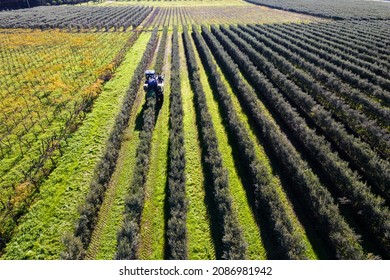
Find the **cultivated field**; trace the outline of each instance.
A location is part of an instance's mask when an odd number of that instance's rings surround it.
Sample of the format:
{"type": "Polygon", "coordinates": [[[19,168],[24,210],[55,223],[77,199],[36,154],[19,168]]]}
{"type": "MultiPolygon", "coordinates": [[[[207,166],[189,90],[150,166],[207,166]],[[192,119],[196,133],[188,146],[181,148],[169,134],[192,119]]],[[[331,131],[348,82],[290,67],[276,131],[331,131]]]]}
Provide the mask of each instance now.
{"type": "Polygon", "coordinates": [[[38,7],[30,9],[11,11],[3,11],[0,20],[0,26],[4,28],[27,28],[52,29],[54,28],[65,29],[69,31],[125,31],[130,30],[138,26],[153,9],[150,7],[143,7],[139,6],[135,7],[88,7],[61,6],[59,7],[38,7]]]}
{"type": "Polygon", "coordinates": [[[50,172],[56,167],[56,163],[63,153],[63,149],[70,134],[76,130],[91,108],[93,101],[100,93],[103,82],[111,76],[117,65],[116,57],[125,44],[128,37],[123,34],[100,33],[79,35],[54,31],[36,31],[25,29],[0,31],[0,54],[2,62],[0,68],[2,79],[0,86],[1,109],[0,172],[1,179],[0,184],[0,215],[2,223],[1,234],[8,235],[9,226],[12,227],[19,216],[25,213],[32,200],[31,196],[39,190],[40,182],[49,176],[50,172]]]}
{"type": "MultiPolygon", "coordinates": [[[[163,1],[148,1],[124,3],[106,3],[98,7],[71,7],[85,22],[77,20],[42,27],[39,16],[33,16],[32,29],[15,29],[0,25],[0,51],[2,82],[0,86],[1,104],[1,214],[1,255],[3,259],[361,259],[390,259],[390,135],[390,51],[390,22],[386,20],[357,20],[363,11],[357,11],[353,20],[330,0],[326,0],[323,7],[306,15],[271,9],[237,1],[174,1],[175,6],[163,1]],[[132,8],[136,13],[123,25],[115,26],[115,21],[109,19],[100,25],[101,19],[92,17],[87,20],[82,16],[84,8],[120,12],[132,8]],[[152,93],[145,94],[143,87],[145,69],[154,69],[165,77],[164,101],[160,104],[152,93]]],[[[67,7],[60,7],[58,11],[65,16],[67,7]]],[[[58,12],[55,7],[48,7],[53,14],[58,12]]]]}
{"type": "Polygon", "coordinates": [[[319,21],[319,19],[311,16],[275,10],[271,10],[266,7],[261,7],[250,5],[243,5],[239,6],[232,6],[220,7],[216,6],[206,7],[202,6],[166,7],[161,7],[155,18],[151,24],[151,28],[158,26],[162,28],[168,25],[171,29],[174,26],[182,26],[194,24],[222,24],[255,23],[276,23],[299,22],[304,22],[319,21]]]}

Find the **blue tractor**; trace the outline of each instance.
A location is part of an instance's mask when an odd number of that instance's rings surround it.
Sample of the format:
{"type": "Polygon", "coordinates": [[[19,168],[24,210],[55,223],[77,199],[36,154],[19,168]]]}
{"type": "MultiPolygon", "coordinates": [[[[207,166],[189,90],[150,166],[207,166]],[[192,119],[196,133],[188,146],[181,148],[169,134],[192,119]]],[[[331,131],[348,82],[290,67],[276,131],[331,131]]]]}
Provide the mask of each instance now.
{"type": "Polygon", "coordinates": [[[155,94],[157,103],[158,102],[162,102],[163,100],[164,83],[164,79],[162,75],[156,75],[155,70],[146,70],[145,75],[146,81],[145,79],[144,88],[147,96],[155,94]]]}

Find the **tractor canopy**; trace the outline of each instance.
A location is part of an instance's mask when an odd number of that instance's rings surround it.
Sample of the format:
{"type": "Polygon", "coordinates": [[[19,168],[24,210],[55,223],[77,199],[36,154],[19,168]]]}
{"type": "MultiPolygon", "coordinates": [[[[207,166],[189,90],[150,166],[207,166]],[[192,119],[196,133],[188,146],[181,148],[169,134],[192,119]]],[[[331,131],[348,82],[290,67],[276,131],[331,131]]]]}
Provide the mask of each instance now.
{"type": "Polygon", "coordinates": [[[150,78],[154,78],[155,76],[155,70],[147,70],[146,69],[145,74],[146,79],[150,78]]]}

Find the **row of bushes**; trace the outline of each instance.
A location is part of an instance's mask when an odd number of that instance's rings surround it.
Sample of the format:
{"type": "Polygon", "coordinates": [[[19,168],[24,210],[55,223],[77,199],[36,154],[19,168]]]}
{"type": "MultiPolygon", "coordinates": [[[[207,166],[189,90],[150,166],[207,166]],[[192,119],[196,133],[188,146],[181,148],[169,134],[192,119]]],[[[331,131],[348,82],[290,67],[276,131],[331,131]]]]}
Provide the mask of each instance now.
{"type": "Polygon", "coordinates": [[[282,45],[277,43],[270,39],[273,35],[272,34],[268,35],[267,32],[256,32],[253,26],[249,26],[250,28],[246,28],[246,26],[239,25],[239,27],[263,44],[287,58],[299,68],[304,69],[308,72],[330,90],[344,99],[347,99],[350,105],[356,109],[364,111],[366,115],[370,116],[378,121],[379,124],[385,127],[390,126],[390,111],[384,108],[377,102],[368,97],[367,95],[341,81],[332,74],[325,70],[308,61],[302,57],[291,51],[282,45]]]}
{"type": "Polygon", "coordinates": [[[281,34],[276,30],[272,30],[272,32],[268,32],[265,28],[257,26],[249,26],[262,34],[264,31],[267,35],[272,34],[271,38],[275,41],[294,52],[295,52],[314,64],[328,71],[333,73],[347,83],[354,87],[366,92],[366,93],[379,99],[382,99],[388,103],[390,102],[388,94],[380,87],[371,83],[367,80],[362,78],[355,74],[354,74],[347,70],[337,66],[331,63],[324,59],[322,59],[301,47],[294,44],[294,42],[297,40],[286,34],[281,34]]]}
{"type": "MultiPolygon", "coordinates": [[[[360,211],[365,216],[362,220],[373,233],[381,244],[384,244],[388,255],[390,251],[387,244],[390,244],[390,210],[384,206],[384,201],[380,198],[372,194],[368,186],[361,182],[355,173],[350,170],[347,162],[343,161],[335,152],[332,152],[330,145],[324,138],[316,134],[316,132],[308,127],[304,119],[300,117],[298,113],[292,109],[289,103],[285,101],[282,94],[276,90],[270,90],[271,84],[266,82],[266,78],[261,74],[257,74],[256,77],[255,87],[263,92],[265,98],[273,109],[281,117],[296,139],[300,141],[307,151],[311,158],[317,162],[329,179],[339,191],[344,196],[351,200],[356,213],[360,211]]],[[[251,48],[251,46],[241,39],[234,33],[222,27],[223,32],[229,36],[239,48],[247,54],[255,65],[267,74],[268,78],[272,80],[284,93],[293,99],[292,95],[300,96],[304,95],[297,86],[287,81],[286,77],[277,70],[261,56],[251,48]]],[[[321,108],[317,106],[309,112],[315,112],[315,114],[325,119],[326,114],[323,112],[321,116],[321,108]]],[[[323,123],[328,120],[319,119],[319,123],[323,123]]],[[[305,103],[306,100],[309,105],[311,100],[303,99],[305,103]]]]}
{"type": "Polygon", "coordinates": [[[110,134],[105,150],[101,159],[95,168],[93,178],[90,184],[90,190],[86,197],[86,202],[80,207],[80,217],[76,224],[73,236],[69,234],[64,237],[65,251],[60,255],[64,259],[83,259],[90,241],[92,233],[96,225],[99,211],[104,198],[105,191],[108,185],[115,168],[120,148],[122,142],[123,132],[127,125],[129,120],[131,110],[135,100],[139,87],[139,81],[143,79],[144,72],[156,45],[157,39],[157,29],[155,29],[149,41],[143,56],[135,71],[125,96],[120,113],[117,115],[113,129],[110,134]]]}
{"type": "MultiPolygon", "coordinates": [[[[297,28],[296,29],[297,25],[285,25],[281,26],[274,26],[282,31],[286,29],[296,34],[302,35],[306,39],[311,40],[308,42],[313,43],[313,45],[340,56],[343,60],[347,60],[355,64],[365,68],[369,70],[378,75],[388,79],[390,78],[390,73],[387,72],[386,66],[387,62],[377,57],[368,56],[367,54],[360,54],[355,49],[358,44],[353,44],[353,47],[350,47],[344,43],[340,43],[338,39],[334,38],[326,38],[323,33],[317,31],[319,30],[312,29],[313,25],[303,25],[302,28],[297,28]]],[[[340,30],[335,31],[340,35],[340,30]]],[[[347,39],[345,35],[341,36],[347,39]]]]}
{"type": "Polygon", "coordinates": [[[251,29],[243,26],[241,30],[235,27],[231,25],[230,29],[239,35],[243,39],[250,44],[257,53],[260,54],[275,65],[281,72],[314,97],[316,101],[320,103],[328,110],[332,112],[346,127],[350,127],[354,132],[363,138],[374,148],[386,154],[390,154],[390,146],[389,142],[390,138],[386,131],[372,121],[358,110],[354,110],[343,100],[335,94],[325,90],[314,78],[304,71],[296,67],[285,58],[255,39],[250,32],[251,29]],[[243,30],[249,30],[249,32],[242,31],[243,30]]]}
{"type": "MultiPolygon", "coordinates": [[[[272,182],[272,176],[262,162],[256,156],[255,147],[253,141],[249,138],[249,134],[244,125],[239,119],[234,107],[230,96],[222,80],[211,55],[197,30],[193,27],[193,35],[195,43],[205,68],[208,73],[209,79],[219,102],[229,130],[234,137],[234,142],[237,148],[240,152],[241,161],[243,164],[242,168],[248,171],[248,176],[251,178],[250,183],[251,191],[255,197],[258,212],[256,216],[268,219],[268,223],[272,229],[270,234],[276,241],[279,246],[276,251],[280,252],[278,258],[299,259],[305,259],[306,246],[287,214],[286,209],[277,192],[272,182]]],[[[212,53],[217,56],[220,49],[224,50],[217,40],[212,38],[208,29],[202,25],[202,32],[209,43],[212,53]]]]}
{"type": "MultiPolygon", "coordinates": [[[[359,60],[352,56],[345,54],[334,53],[335,51],[333,47],[328,47],[317,40],[314,40],[307,37],[299,34],[295,31],[290,31],[285,28],[282,28],[276,25],[268,29],[270,30],[280,32],[279,34],[288,35],[290,38],[295,39],[294,42],[297,46],[308,51],[329,62],[337,66],[347,70],[356,75],[364,79],[373,84],[378,85],[387,91],[390,90],[390,82],[387,78],[380,75],[376,75],[373,71],[378,71],[387,77],[387,73],[382,71],[379,67],[373,66],[369,69],[370,64],[365,64],[359,60]],[[359,62],[364,64],[364,66],[358,65],[359,62]]],[[[386,97],[385,101],[390,102],[390,95],[384,91],[386,97]]]]}
{"type": "MultiPolygon", "coordinates": [[[[141,132],[140,131],[139,142],[136,152],[136,158],[132,180],[129,187],[129,192],[125,199],[125,204],[124,221],[122,226],[118,233],[117,240],[117,250],[115,258],[118,259],[136,259],[140,241],[140,226],[145,197],[145,185],[149,168],[151,147],[153,134],[156,118],[156,98],[155,94],[147,94],[146,105],[146,109],[143,115],[143,124],[141,132]]],[[[158,52],[156,59],[156,65],[164,60],[164,52],[158,52]]],[[[160,39],[160,49],[166,50],[165,49],[166,38],[164,41],[160,39]]]]}
{"type": "Polygon", "coordinates": [[[170,123],[168,161],[168,183],[167,200],[169,212],[166,228],[167,249],[166,254],[167,259],[188,259],[187,242],[187,230],[186,226],[187,208],[188,203],[186,197],[186,192],[185,188],[186,184],[185,169],[186,164],[185,155],[184,139],[183,118],[184,115],[181,94],[180,73],[180,62],[179,51],[178,30],[175,26],[172,37],[172,55],[171,74],[170,112],[169,125],[170,123]]]}
{"type": "MultiPolygon", "coordinates": [[[[157,57],[163,57],[165,53],[165,48],[167,39],[168,31],[168,26],[164,27],[163,33],[161,38],[160,43],[157,54],[157,57]]],[[[154,69],[155,70],[157,74],[161,74],[163,70],[164,61],[165,60],[161,59],[157,61],[156,62],[154,69]]]]}
{"type": "Polygon", "coordinates": [[[155,112],[156,98],[152,95],[148,95],[146,103],[146,110],[144,111],[143,118],[144,122],[140,133],[139,142],[136,153],[136,160],[133,172],[132,180],[129,189],[129,193],[125,199],[124,221],[117,237],[118,242],[117,245],[116,259],[137,259],[137,252],[140,242],[139,238],[141,218],[144,205],[145,193],[144,189],[149,168],[151,144],[156,117],[155,112]]]}
{"type": "MultiPolygon", "coordinates": [[[[212,31],[221,43],[224,49],[230,53],[231,57],[221,50],[216,58],[226,74],[237,94],[239,99],[249,118],[252,120],[258,134],[267,146],[275,159],[281,166],[291,182],[290,186],[302,202],[308,216],[312,218],[316,225],[319,234],[325,239],[337,259],[363,259],[365,256],[358,237],[348,225],[341,215],[337,206],[328,190],[322,185],[317,177],[302,158],[288,139],[275,124],[271,122],[263,112],[258,104],[259,101],[254,90],[248,86],[242,79],[241,72],[247,77],[249,82],[254,85],[262,78],[258,75],[258,71],[251,62],[248,57],[241,52],[237,47],[232,44],[224,34],[215,27],[212,26],[212,31]]],[[[272,85],[268,84],[268,94],[277,94],[272,85]]],[[[265,93],[264,89],[256,89],[261,93],[265,93]]]]}
{"type": "MultiPolygon", "coordinates": [[[[386,40],[388,43],[388,38],[385,33],[388,28],[389,27],[381,22],[373,21],[370,22],[361,21],[357,22],[345,22],[341,24],[338,22],[332,22],[317,24],[312,24],[304,25],[304,28],[310,28],[316,36],[316,37],[325,38],[349,47],[348,50],[360,58],[373,63],[377,63],[389,66],[390,51],[387,49],[386,40]],[[373,40],[374,38],[378,40],[373,40]]],[[[290,25],[298,28],[302,25],[293,23],[290,25]]]]}
{"type": "MultiPolygon", "coordinates": [[[[346,129],[332,118],[331,114],[313,100],[312,96],[304,92],[295,84],[287,78],[269,62],[257,53],[249,44],[227,29],[223,29],[234,41],[240,47],[244,47],[248,55],[257,67],[265,73],[269,79],[273,81],[284,95],[298,108],[307,115],[316,126],[321,129],[326,136],[338,147],[340,151],[348,155],[351,163],[355,166],[359,167],[360,172],[364,174],[374,182],[374,186],[377,186],[388,198],[390,194],[387,186],[390,181],[390,164],[386,161],[381,159],[375,151],[373,151],[369,145],[358,138],[348,133],[346,129]]],[[[319,141],[315,144],[319,145],[319,141]]]]}
{"type": "Polygon", "coordinates": [[[206,98],[202,86],[195,55],[191,40],[189,36],[187,27],[184,27],[183,37],[188,68],[191,83],[194,93],[194,100],[197,116],[197,121],[199,125],[200,134],[202,146],[202,155],[204,163],[204,169],[209,177],[210,183],[212,186],[211,195],[214,205],[215,212],[217,213],[218,229],[217,229],[222,239],[217,241],[221,243],[221,250],[219,258],[224,259],[245,259],[246,251],[246,244],[243,238],[242,231],[239,226],[237,218],[232,208],[232,201],[229,192],[229,186],[227,170],[224,168],[220,152],[218,148],[218,141],[211,117],[208,110],[206,98]]]}

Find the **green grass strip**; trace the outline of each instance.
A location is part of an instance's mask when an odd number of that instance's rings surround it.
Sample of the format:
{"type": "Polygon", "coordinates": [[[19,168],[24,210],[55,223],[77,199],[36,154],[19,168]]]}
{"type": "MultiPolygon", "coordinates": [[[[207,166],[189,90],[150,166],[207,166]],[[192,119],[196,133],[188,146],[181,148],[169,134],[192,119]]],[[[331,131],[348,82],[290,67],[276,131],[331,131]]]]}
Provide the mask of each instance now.
{"type": "MultiPolygon", "coordinates": [[[[264,150],[262,145],[256,136],[252,126],[250,124],[247,116],[243,110],[237,97],[233,92],[229,84],[218,65],[216,65],[218,72],[220,72],[222,80],[224,83],[227,89],[236,112],[239,119],[244,125],[249,135],[249,138],[257,145],[254,145],[256,156],[262,163],[267,169],[271,173],[275,173],[275,170],[272,170],[271,164],[269,159],[264,150]]],[[[298,219],[296,215],[293,207],[291,202],[288,198],[283,188],[280,180],[277,173],[272,178],[272,183],[285,206],[288,215],[296,229],[300,234],[307,248],[306,255],[308,259],[319,259],[315,252],[307,236],[304,228],[298,219]]],[[[251,250],[250,252],[251,245],[249,240],[247,240],[248,244],[248,258],[252,259],[251,258],[251,250]]],[[[269,112],[267,110],[268,116],[270,116],[269,112]]],[[[270,117],[270,121],[273,121],[271,117],[270,117]]],[[[231,186],[233,191],[234,186],[231,186]]],[[[260,105],[264,106],[263,104],[260,105]]]]}
{"type": "Polygon", "coordinates": [[[209,84],[207,74],[200,60],[198,53],[196,51],[196,57],[199,68],[200,79],[205,93],[210,114],[212,118],[218,141],[223,161],[223,165],[227,168],[230,185],[230,194],[232,198],[233,208],[236,213],[246,241],[248,245],[247,252],[247,259],[266,259],[266,252],[260,236],[260,232],[247,199],[245,190],[235,167],[233,156],[233,152],[228,139],[227,132],[223,124],[223,120],[219,112],[218,104],[214,98],[212,90],[209,84]]]}
{"type": "MultiPolygon", "coordinates": [[[[117,243],[117,233],[123,221],[124,203],[124,198],[127,193],[127,189],[133,176],[133,168],[126,168],[124,167],[134,166],[136,158],[136,151],[139,141],[139,130],[135,129],[135,123],[131,117],[129,124],[129,126],[124,133],[124,139],[118,160],[116,170],[113,175],[110,188],[114,189],[114,200],[110,206],[106,220],[103,222],[99,216],[99,223],[104,223],[102,232],[99,237],[98,244],[98,248],[92,259],[114,259],[117,243]]],[[[142,103],[144,100],[144,96],[139,96],[135,102],[133,110],[135,111],[135,117],[137,118],[141,117],[142,103]]],[[[103,211],[107,197],[106,198],[101,211],[103,211]]],[[[96,242],[93,238],[91,242],[96,242]]],[[[111,191],[110,189],[108,195],[110,195],[111,191]]],[[[148,36],[146,43],[149,38],[148,36]]]]}
{"type": "MultiPolygon", "coordinates": [[[[99,220],[92,238],[87,257],[89,259],[113,259],[115,254],[115,250],[117,242],[116,236],[122,221],[122,214],[124,210],[124,197],[126,193],[126,187],[130,184],[133,169],[129,170],[121,168],[124,166],[134,166],[135,160],[135,153],[139,138],[139,131],[134,129],[136,125],[134,121],[140,113],[141,109],[141,102],[144,100],[143,91],[138,93],[137,98],[133,106],[128,128],[125,130],[122,145],[117,163],[117,166],[112,178],[99,214],[99,220]]],[[[140,44],[140,52],[142,52],[150,38],[151,33],[146,32],[141,35],[137,42],[140,44]]]]}
{"type": "MultiPolygon", "coordinates": [[[[167,163],[169,128],[169,114],[170,72],[170,51],[165,53],[163,72],[165,76],[164,81],[164,101],[156,122],[155,129],[153,134],[150,161],[150,167],[146,185],[146,194],[141,226],[141,234],[140,259],[164,259],[165,227],[164,212],[165,198],[166,194],[165,192],[167,177],[167,163]]],[[[166,41],[167,45],[166,49],[170,49],[171,41],[169,34],[166,41]]]]}

